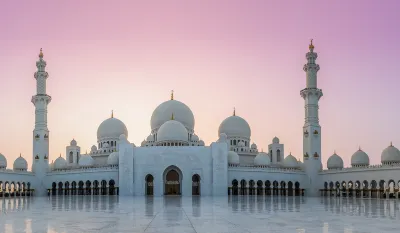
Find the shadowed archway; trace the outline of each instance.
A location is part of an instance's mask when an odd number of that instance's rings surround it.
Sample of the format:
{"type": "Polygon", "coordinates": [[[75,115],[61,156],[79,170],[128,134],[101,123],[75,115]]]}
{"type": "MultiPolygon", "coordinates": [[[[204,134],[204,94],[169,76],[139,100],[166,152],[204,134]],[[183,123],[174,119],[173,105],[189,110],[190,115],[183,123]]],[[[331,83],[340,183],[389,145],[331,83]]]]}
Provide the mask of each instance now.
{"type": "Polygon", "coordinates": [[[163,174],[164,188],[164,195],[181,195],[182,172],[181,171],[178,167],[174,166],[169,166],[171,167],[166,168],[163,174]]]}

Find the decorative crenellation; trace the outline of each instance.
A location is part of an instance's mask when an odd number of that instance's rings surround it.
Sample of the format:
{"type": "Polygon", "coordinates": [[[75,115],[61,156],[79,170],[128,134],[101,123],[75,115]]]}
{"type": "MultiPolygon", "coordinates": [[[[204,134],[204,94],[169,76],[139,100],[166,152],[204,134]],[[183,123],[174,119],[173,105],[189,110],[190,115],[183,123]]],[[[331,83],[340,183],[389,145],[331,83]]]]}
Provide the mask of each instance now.
{"type": "Polygon", "coordinates": [[[319,158],[319,155],[316,151],[313,156],[316,160],[317,159],[319,158]]]}
{"type": "Polygon", "coordinates": [[[303,132],[305,133],[303,133],[306,138],[309,136],[309,133],[307,129],[306,131],[303,132]]]}
{"type": "Polygon", "coordinates": [[[35,158],[35,160],[39,160],[39,155],[36,155],[35,158]]]}
{"type": "Polygon", "coordinates": [[[308,160],[307,159],[309,158],[309,154],[307,152],[303,155],[304,159],[308,160]]]}
{"type": "Polygon", "coordinates": [[[318,101],[323,95],[322,89],[314,88],[306,88],[302,90],[301,89],[300,94],[303,99],[307,99],[305,98],[311,95],[313,95],[317,96],[318,101]]]}

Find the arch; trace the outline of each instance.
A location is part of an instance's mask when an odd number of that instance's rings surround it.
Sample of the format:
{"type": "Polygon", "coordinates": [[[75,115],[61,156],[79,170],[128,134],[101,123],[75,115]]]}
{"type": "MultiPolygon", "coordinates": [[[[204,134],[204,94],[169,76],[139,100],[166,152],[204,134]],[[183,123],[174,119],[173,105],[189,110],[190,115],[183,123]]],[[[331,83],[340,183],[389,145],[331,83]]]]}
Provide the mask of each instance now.
{"type": "Polygon", "coordinates": [[[371,198],[376,198],[377,196],[377,182],[374,180],[373,179],[370,183],[371,189],[371,198]]]}
{"type": "Polygon", "coordinates": [[[68,195],[70,194],[70,185],[68,181],[66,181],[64,185],[65,189],[65,194],[68,195]]]}
{"type": "Polygon", "coordinates": [[[164,186],[164,195],[181,195],[181,188],[182,178],[182,173],[180,169],[178,167],[174,166],[170,166],[165,169],[163,174],[164,186]]]}
{"type": "Polygon", "coordinates": [[[240,195],[244,195],[248,194],[246,192],[247,184],[246,180],[242,179],[240,182],[240,195]]]}
{"type": "Polygon", "coordinates": [[[151,196],[149,195],[154,195],[154,178],[151,174],[147,174],[149,175],[146,175],[145,180],[146,185],[145,190],[145,195],[151,196]]]}
{"type": "Polygon", "coordinates": [[[77,184],[74,180],[71,184],[72,188],[71,192],[72,190],[72,193],[70,194],[75,195],[77,194],[77,184]]]}
{"type": "Polygon", "coordinates": [[[395,198],[395,192],[396,192],[395,188],[395,184],[394,179],[393,181],[392,179],[388,181],[388,191],[387,189],[389,197],[390,198],[395,198]]]}
{"type": "Polygon", "coordinates": [[[232,195],[238,195],[239,193],[238,186],[238,182],[235,178],[232,182],[232,195]]]}
{"type": "Polygon", "coordinates": [[[73,153],[72,150],[69,154],[69,163],[73,163],[73,153]]]}
{"type": "Polygon", "coordinates": [[[294,182],[290,181],[288,183],[288,196],[293,196],[293,183],[294,182]]]}
{"type": "Polygon", "coordinates": [[[255,195],[255,181],[254,180],[250,180],[249,183],[249,195],[255,195]]]}
{"type": "Polygon", "coordinates": [[[78,195],[83,195],[84,193],[84,189],[83,191],[84,187],[83,189],[84,183],[83,181],[79,181],[78,184],[78,195]]]}
{"type": "Polygon", "coordinates": [[[101,183],[101,195],[106,195],[107,193],[107,184],[106,180],[102,180],[101,183]]]}
{"type": "Polygon", "coordinates": [[[91,181],[87,180],[85,183],[85,195],[91,195],[91,181]]]}
{"type": "Polygon", "coordinates": [[[93,191],[94,196],[95,195],[99,195],[99,181],[97,180],[96,179],[93,183],[94,190],[93,191]]]}
{"type": "Polygon", "coordinates": [[[271,195],[271,182],[268,180],[266,180],[265,183],[265,195],[271,195]]]}
{"type": "Polygon", "coordinates": [[[109,182],[109,190],[108,194],[110,195],[114,195],[116,194],[115,190],[116,192],[115,187],[115,182],[112,178],[109,182]]]}
{"type": "Polygon", "coordinates": [[[260,180],[258,180],[256,184],[257,184],[257,195],[263,195],[263,188],[262,185],[263,187],[263,182],[260,180]]]}
{"type": "Polygon", "coordinates": [[[301,195],[300,184],[297,180],[295,183],[295,196],[300,196],[301,195]]]}
{"type": "Polygon", "coordinates": [[[63,195],[63,184],[64,183],[60,182],[58,184],[58,195],[63,195]]]}
{"type": "Polygon", "coordinates": [[[276,151],[277,155],[277,162],[280,162],[281,160],[281,152],[280,154],[281,151],[279,149],[276,151]]]}
{"type": "Polygon", "coordinates": [[[285,181],[281,181],[280,185],[280,189],[281,193],[280,194],[284,196],[286,195],[286,182],[285,181]]]}
{"type": "Polygon", "coordinates": [[[52,195],[56,195],[56,190],[57,186],[56,182],[53,182],[52,185],[52,195]]]}
{"type": "Polygon", "coordinates": [[[200,195],[200,184],[201,184],[200,180],[200,176],[198,174],[194,174],[192,177],[192,195],[200,195]]]}
{"type": "Polygon", "coordinates": [[[275,179],[275,182],[274,180],[272,184],[273,186],[273,195],[278,195],[278,188],[279,184],[275,179]]]}

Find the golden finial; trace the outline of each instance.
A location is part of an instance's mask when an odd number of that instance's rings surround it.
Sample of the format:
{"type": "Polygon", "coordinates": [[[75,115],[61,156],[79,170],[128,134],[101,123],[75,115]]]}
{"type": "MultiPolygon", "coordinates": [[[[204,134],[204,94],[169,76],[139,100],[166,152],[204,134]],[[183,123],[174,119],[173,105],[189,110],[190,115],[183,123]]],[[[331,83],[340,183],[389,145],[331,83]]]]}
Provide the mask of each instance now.
{"type": "Polygon", "coordinates": [[[174,100],[174,92],[175,91],[171,90],[171,100],[174,100]]]}
{"type": "Polygon", "coordinates": [[[40,49],[39,58],[43,58],[43,55],[42,48],[40,49]]]}
{"type": "Polygon", "coordinates": [[[59,157],[61,158],[61,152],[59,157]]]}
{"type": "Polygon", "coordinates": [[[234,106],[233,116],[236,116],[235,108],[234,106]]]}
{"type": "Polygon", "coordinates": [[[359,151],[361,151],[362,150],[360,146],[359,147],[359,151]]]}
{"type": "Polygon", "coordinates": [[[113,118],[113,111],[112,109],[111,118],[113,118]]]}
{"type": "Polygon", "coordinates": [[[392,141],[391,140],[390,145],[392,148],[393,146],[392,141]]]}
{"type": "Polygon", "coordinates": [[[86,156],[88,154],[86,149],[86,156]]]}
{"type": "Polygon", "coordinates": [[[311,44],[310,42],[309,49],[311,49],[309,50],[314,49],[313,40],[312,38],[311,40],[311,44]]]}
{"type": "Polygon", "coordinates": [[[334,154],[336,154],[336,150],[334,150],[334,154]]]}
{"type": "Polygon", "coordinates": [[[172,112],[171,119],[172,120],[174,120],[174,114],[172,112]]]}
{"type": "Polygon", "coordinates": [[[20,152],[20,157],[22,157],[21,153],[20,152]]]}
{"type": "Polygon", "coordinates": [[[263,148],[262,147],[261,152],[263,152],[263,148]]]}

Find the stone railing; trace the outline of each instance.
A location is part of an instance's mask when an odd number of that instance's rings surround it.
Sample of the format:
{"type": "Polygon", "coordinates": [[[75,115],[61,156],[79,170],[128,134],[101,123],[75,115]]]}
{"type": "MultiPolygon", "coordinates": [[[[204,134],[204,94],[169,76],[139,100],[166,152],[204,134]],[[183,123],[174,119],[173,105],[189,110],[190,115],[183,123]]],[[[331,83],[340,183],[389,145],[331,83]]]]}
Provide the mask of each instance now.
{"type": "Polygon", "coordinates": [[[115,171],[119,169],[119,166],[117,165],[95,165],[93,166],[87,166],[73,167],[69,167],[62,169],[54,169],[49,172],[50,173],[67,173],[72,172],[70,173],[79,172],[89,172],[94,171],[92,172],[98,171],[113,170],[115,171]]]}
{"type": "Polygon", "coordinates": [[[244,165],[228,164],[228,169],[233,170],[233,169],[242,170],[256,170],[274,172],[283,172],[300,173],[304,173],[304,171],[299,168],[294,168],[276,167],[265,166],[249,165],[244,165]]]}
{"type": "Polygon", "coordinates": [[[348,172],[354,171],[373,170],[381,170],[379,169],[385,170],[396,169],[400,169],[400,163],[391,163],[389,164],[380,164],[376,165],[360,166],[355,166],[339,169],[326,169],[321,171],[321,173],[329,173],[348,172]]]}
{"type": "Polygon", "coordinates": [[[0,169],[0,173],[14,174],[23,175],[32,175],[33,177],[34,173],[30,171],[15,170],[9,169],[8,169],[2,169],[1,171],[0,169]]]}

